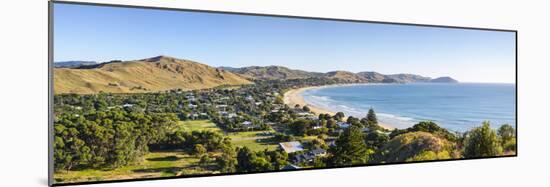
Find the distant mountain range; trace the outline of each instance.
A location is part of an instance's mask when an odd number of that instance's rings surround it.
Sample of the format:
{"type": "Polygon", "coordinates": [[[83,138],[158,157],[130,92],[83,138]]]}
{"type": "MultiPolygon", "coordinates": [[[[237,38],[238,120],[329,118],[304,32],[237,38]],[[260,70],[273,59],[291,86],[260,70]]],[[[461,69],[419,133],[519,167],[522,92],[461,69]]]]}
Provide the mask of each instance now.
{"type": "Polygon", "coordinates": [[[324,78],[336,79],[341,82],[356,83],[410,83],[423,82],[446,83],[457,83],[458,81],[450,77],[441,77],[433,79],[429,77],[411,74],[394,74],[386,75],[370,71],[356,73],[345,71],[333,71],[325,73],[314,72],[310,72],[299,70],[295,70],[280,66],[267,66],[263,67],[257,66],[251,66],[249,67],[238,68],[230,67],[219,67],[219,68],[241,75],[250,79],[261,79],[265,80],[286,79],[324,78]]]}
{"type": "Polygon", "coordinates": [[[396,74],[386,75],[375,72],[362,72],[356,73],[345,71],[333,71],[324,73],[295,70],[280,66],[253,66],[240,68],[228,67],[213,67],[193,61],[165,56],[158,56],[141,60],[125,61],[118,60],[102,63],[98,63],[90,61],[70,61],[54,63],[54,90],[55,94],[64,93],[71,93],[88,94],[101,92],[122,93],[153,92],[180,88],[184,90],[204,89],[224,85],[235,85],[252,84],[254,80],[295,79],[318,78],[332,79],[342,83],[408,83],[421,82],[454,83],[459,82],[450,77],[433,78],[410,74],[396,74]]]}
{"type": "Polygon", "coordinates": [[[94,61],[63,61],[61,62],[56,62],[53,64],[54,68],[73,68],[83,66],[94,65],[98,63],[94,61]]]}

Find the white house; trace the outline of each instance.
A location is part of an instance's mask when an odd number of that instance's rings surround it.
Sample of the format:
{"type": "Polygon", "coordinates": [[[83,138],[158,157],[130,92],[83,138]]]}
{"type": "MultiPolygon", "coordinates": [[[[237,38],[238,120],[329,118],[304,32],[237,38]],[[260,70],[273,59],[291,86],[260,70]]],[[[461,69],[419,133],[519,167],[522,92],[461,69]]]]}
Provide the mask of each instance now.
{"type": "Polygon", "coordinates": [[[188,107],[192,109],[199,107],[198,106],[193,104],[189,104],[188,107]]]}
{"type": "Polygon", "coordinates": [[[341,128],[349,128],[351,124],[350,124],[346,122],[337,122],[337,125],[341,128]]]}
{"type": "Polygon", "coordinates": [[[129,107],[133,107],[133,104],[129,104],[127,103],[121,106],[125,108],[129,107]]]}
{"type": "Polygon", "coordinates": [[[299,151],[303,151],[304,149],[301,143],[297,141],[293,141],[289,142],[283,142],[279,143],[280,148],[284,150],[287,153],[291,153],[299,151]]]}

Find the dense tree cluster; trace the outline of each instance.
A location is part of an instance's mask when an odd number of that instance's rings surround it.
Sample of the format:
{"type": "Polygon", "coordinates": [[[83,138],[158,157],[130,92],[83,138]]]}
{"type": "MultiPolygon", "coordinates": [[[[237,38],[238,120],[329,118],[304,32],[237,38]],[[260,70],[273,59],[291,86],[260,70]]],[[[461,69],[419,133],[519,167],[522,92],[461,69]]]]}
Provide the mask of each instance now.
{"type": "Polygon", "coordinates": [[[170,128],[175,125],[176,119],[175,115],[165,114],[149,114],[134,112],[118,109],[119,110],[101,111],[92,111],[82,114],[65,114],[56,116],[54,127],[55,136],[54,143],[54,148],[55,168],[69,170],[74,167],[93,167],[104,166],[115,167],[122,166],[137,160],[141,156],[148,152],[148,145],[159,141],[163,139],[170,128]]]}
{"type": "Polygon", "coordinates": [[[501,126],[498,130],[498,132],[490,127],[490,123],[487,121],[482,124],[482,127],[477,127],[464,134],[464,146],[463,155],[468,158],[489,157],[502,155],[504,150],[509,153],[516,151],[515,130],[512,126],[506,124],[501,126]]]}
{"type": "Polygon", "coordinates": [[[239,172],[254,172],[261,171],[278,170],[287,164],[288,155],[283,151],[278,150],[274,151],[269,151],[267,150],[259,152],[255,152],[251,150],[247,147],[238,148],[237,153],[237,165],[236,170],[239,172]]]}
{"type": "Polygon", "coordinates": [[[181,150],[186,151],[190,153],[196,153],[198,149],[205,150],[202,152],[211,151],[216,151],[220,150],[229,143],[228,138],[218,133],[211,131],[189,131],[177,130],[172,132],[167,133],[165,137],[161,140],[154,143],[150,144],[151,149],[156,150],[181,150]]]}
{"type": "Polygon", "coordinates": [[[422,121],[409,128],[405,129],[398,130],[398,129],[394,130],[390,135],[391,139],[392,138],[401,134],[407,133],[410,132],[417,132],[421,131],[424,132],[428,132],[445,138],[451,141],[457,141],[457,135],[448,131],[449,130],[440,127],[435,123],[431,121],[422,121]]]}

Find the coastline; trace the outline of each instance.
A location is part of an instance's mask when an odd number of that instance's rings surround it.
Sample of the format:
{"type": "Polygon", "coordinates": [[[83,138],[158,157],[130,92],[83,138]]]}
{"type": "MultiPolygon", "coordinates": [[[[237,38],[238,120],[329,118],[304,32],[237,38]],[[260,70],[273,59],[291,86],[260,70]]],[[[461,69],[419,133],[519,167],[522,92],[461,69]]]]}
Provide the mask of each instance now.
{"type": "MultiPolygon", "coordinates": [[[[324,108],[320,107],[307,103],[301,95],[302,92],[313,89],[323,88],[330,87],[349,86],[358,85],[363,85],[361,84],[335,84],[337,85],[319,86],[313,86],[294,89],[288,90],[288,91],[284,93],[284,97],[283,100],[285,104],[289,105],[289,107],[293,107],[297,104],[303,107],[304,106],[308,106],[313,113],[317,114],[322,114],[320,113],[326,114],[335,115],[337,111],[332,111],[329,109],[324,108]]],[[[382,124],[379,120],[378,125],[388,130],[391,130],[396,129],[394,125],[383,123],[382,124]]],[[[346,117],[347,119],[347,115],[346,113],[346,117]]]]}

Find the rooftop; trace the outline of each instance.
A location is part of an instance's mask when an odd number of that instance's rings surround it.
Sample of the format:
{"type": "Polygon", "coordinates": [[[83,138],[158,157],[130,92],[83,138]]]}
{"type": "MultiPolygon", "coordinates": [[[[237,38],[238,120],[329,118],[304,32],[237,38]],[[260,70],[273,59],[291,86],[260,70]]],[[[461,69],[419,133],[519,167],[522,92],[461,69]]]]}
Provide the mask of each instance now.
{"type": "Polygon", "coordinates": [[[296,152],[298,151],[302,151],[304,150],[302,144],[300,142],[296,141],[292,141],[290,142],[283,142],[279,143],[280,146],[285,152],[290,153],[296,152]]]}

